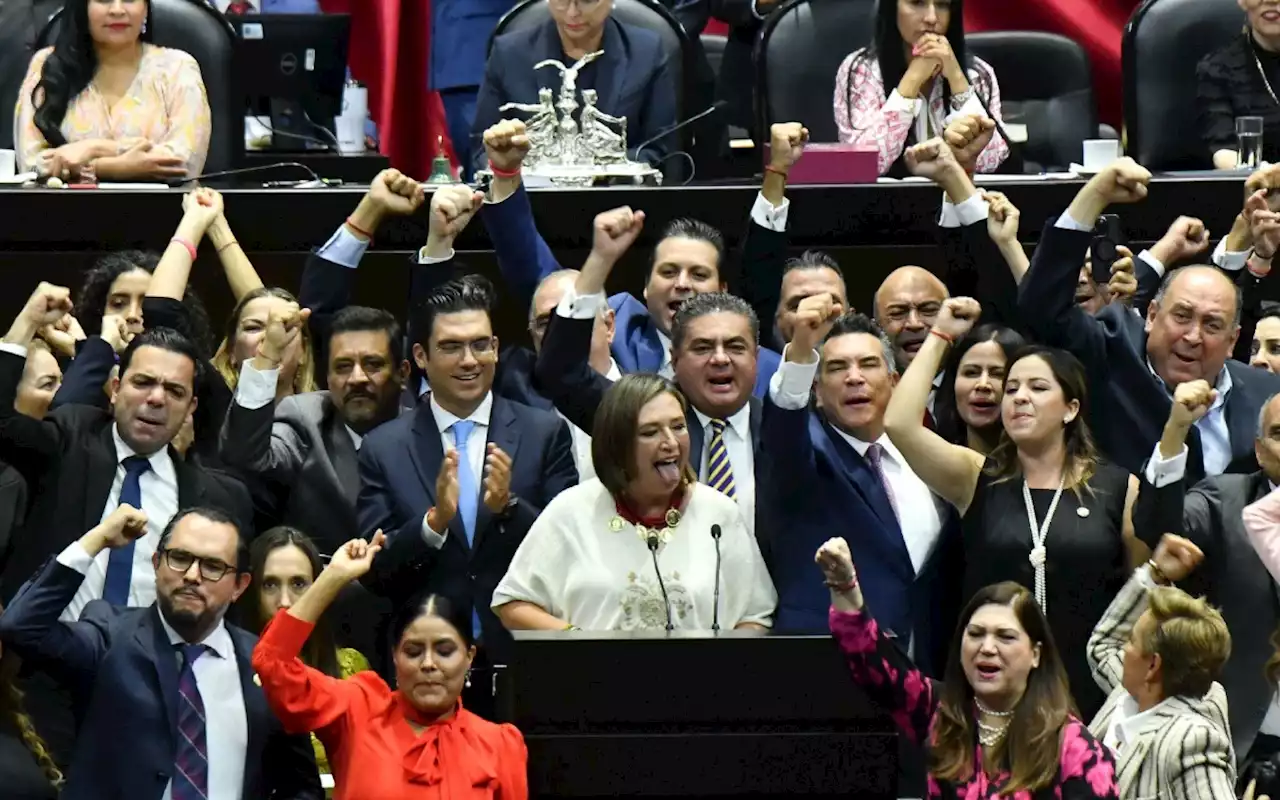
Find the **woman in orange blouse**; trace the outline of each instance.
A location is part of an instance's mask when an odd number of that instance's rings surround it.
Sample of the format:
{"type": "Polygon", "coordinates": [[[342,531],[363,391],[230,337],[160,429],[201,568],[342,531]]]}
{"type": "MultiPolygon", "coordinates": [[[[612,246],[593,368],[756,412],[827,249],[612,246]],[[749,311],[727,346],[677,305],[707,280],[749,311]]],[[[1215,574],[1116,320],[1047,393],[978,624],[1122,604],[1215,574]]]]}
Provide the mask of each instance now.
{"type": "Polygon", "coordinates": [[[149,0],[72,0],[66,6],[54,46],[40,51],[32,58],[16,109],[15,136],[20,170],[74,180],[88,165],[99,180],[162,180],[200,175],[207,154],[211,125],[210,111],[198,64],[187,52],[150,45],[149,0]]]}
{"type": "Polygon", "coordinates": [[[372,672],[362,672],[346,680],[335,679],[305,665],[298,657],[316,622],[346,584],[364,575],[386,538],[379,531],[371,542],[356,538],[339,549],[314,583],[290,609],[280,611],[266,629],[253,654],[253,664],[269,704],[287,730],[294,733],[314,731],[328,752],[336,785],[335,800],[398,800],[409,797],[434,798],[497,797],[506,800],[527,800],[527,749],[516,727],[491,723],[463,709],[459,700],[475,653],[467,604],[456,605],[434,594],[401,610],[393,623],[396,690],[372,672]]]}

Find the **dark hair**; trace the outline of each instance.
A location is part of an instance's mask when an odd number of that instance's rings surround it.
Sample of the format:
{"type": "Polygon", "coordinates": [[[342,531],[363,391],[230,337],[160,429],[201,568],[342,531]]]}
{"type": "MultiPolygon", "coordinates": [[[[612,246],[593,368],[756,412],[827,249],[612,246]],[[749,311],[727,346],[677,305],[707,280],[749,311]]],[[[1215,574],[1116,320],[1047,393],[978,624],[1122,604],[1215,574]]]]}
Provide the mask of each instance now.
{"type": "MultiPolygon", "coordinates": [[[[684,238],[708,243],[715,249],[717,270],[722,266],[726,247],[723,235],[718,229],[706,223],[696,219],[683,217],[675,219],[668,223],[662,231],[659,242],[671,238],[684,238]]],[[[651,257],[650,274],[657,265],[657,249],[656,246],[651,257]]]]}
{"type": "Polygon", "coordinates": [[[334,336],[350,332],[382,332],[386,334],[389,344],[391,359],[397,368],[404,358],[404,341],[401,327],[395,316],[386,310],[363,306],[347,306],[337,313],[330,324],[330,344],[334,336]]]}
{"type": "MultiPolygon", "coordinates": [[[[64,776],[51,754],[47,745],[36,729],[32,718],[25,709],[23,692],[17,686],[18,677],[21,672],[21,659],[13,648],[4,648],[0,658],[0,717],[7,718],[18,734],[23,746],[27,749],[50,784],[60,789],[64,782],[64,776]]],[[[4,606],[0,606],[1,614],[4,606]]]]}
{"type": "Polygon", "coordinates": [[[211,506],[194,506],[179,510],[170,520],[162,532],[157,549],[157,553],[167,549],[168,543],[176,526],[188,516],[198,516],[213,523],[229,525],[235,530],[237,535],[236,558],[236,573],[246,573],[250,572],[248,543],[238,521],[227,512],[211,506]]]}
{"type": "Polygon", "coordinates": [[[884,360],[888,371],[891,375],[897,372],[896,363],[894,359],[892,343],[879,325],[864,314],[850,311],[845,313],[838,317],[823,340],[823,344],[841,336],[855,334],[865,334],[873,336],[880,341],[884,360]]]}
{"type": "Polygon", "coordinates": [[[421,344],[425,351],[432,335],[436,318],[442,315],[472,311],[480,311],[491,315],[495,300],[494,287],[487,278],[480,275],[472,274],[446,282],[438,287],[420,303],[415,313],[414,332],[415,343],[421,344]]]}
{"type": "MultiPolygon", "coordinates": [[[[237,602],[243,627],[255,634],[260,634],[270,618],[263,615],[261,597],[266,560],[274,551],[291,546],[297,547],[305,556],[310,565],[313,581],[320,575],[323,565],[319,552],[312,540],[296,528],[281,525],[271,528],[258,536],[249,547],[249,569],[252,579],[249,587],[237,602]]],[[[304,663],[331,677],[342,677],[334,637],[328,621],[330,614],[321,614],[304,646],[301,656],[304,663]]]]}
{"type": "MultiPolygon", "coordinates": [[[[634,465],[639,412],[652,400],[664,394],[669,394],[677,400],[682,410],[687,414],[688,407],[684,396],[672,382],[651,373],[631,373],[623,376],[606,391],[596,411],[592,431],[591,450],[592,460],[597,476],[608,491],[615,497],[623,496],[628,485],[634,477],[634,465]]],[[[685,476],[685,484],[697,481],[690,467],[685,476]]]]}
{"type": "MultiPolygon", "coordinates": [[[[961,363],[968,351],[978,344],[993,342],[1003,351],[1007,367],[1012,364],[1015,353],[1027,344],[1022,336],[1012,329],[996,324],[984,324],[973,329],[958,342],[948,355],[944,365],[942,382],[935,396],[933,413],[937,433],[950,442],[963,445],[967,444],[967,426],[959,414],[955,394],[955,385],[961,363]]],[[[998,419],[994,426],[1002,425],[998,419]]]]}
{"type": "Polygon", "coordinates": [[[416,620],[424,616],[434,616],[447,622],[455,629],[467,647],[473,646],[475,642],[474,632],[472,626],[472,607],[470,603],[457,601],[444,596],[432,593],[425,593],[417,596],[401,607],[393,616],[391,622],[391,647],[393,652],[397,649],[406,629],[416,620]]]}
{"type": "MultiPolygon", "coordinates": [[[[1099,456],[1087,422],[1089,411],[1087,382],[1083,366],[1075,356],[1063,350],[1039,345],[1027,345],[1016,352],[1007,364],[1006,379],[1016,363],[1027,358],[1037,357],[1046,362],[1061,388],[1066,402],[1079,401],[1079,411],[1070,422],[1065,423],[1063,432],[1066,457],[1063,474],[1065,487],[1080,496],[1098,467],[1099,456]]],[[[1016,444],[1002,431],[999,442],[989,456],[986,472],[999,483],[1022,475],[1016,444]]]]}
{"type": "Polygon", "coordinates": [[[751,331],[752,344],[759,344],[759,321],[755,312],[745,300],[726,292],[697,293],[682,303],[673,317],[670,336],[673,349],[679,349],[687,332],[687,327],[694,319],[714,313],[728,313],[740,315],[748,321],[751,331]]]}
{"type": "MultiPolygon", "coordinates": [[[[88,336],[100,335],[102,318],[105,314],[112,284],[122,275],[135,270],[140,270],[153,274],[159,262],[159,255],[150,251],[126,250],[109,253],[96,260],[86,272],[75,301],[75,316],[88,336]]],[[[203,357],[212,353],[212,337],[208,313],[194,289],[188,286],[185,291],[183,300],[190,329],[181,331],[196,344],[203,357]]]]}
{"type": "Polygon", "coordinates": [[[119,376],[123,379],[137,350],[143,347],[154,347],[188,357],[193,362],[193,374],[192,389],[193,395],[202,380],[204,363],[194,343],[181,333],[171,328],[155,327],[146,330],[132,339],[121,354],[119,361],[119,376]]]}
{"type": "Polygon", "coordinates": [[[1006,736],[986,753],[1011,774],[999,793],[1008,796],[1023,790],[1034,793],[1052,783],[1059,769],[1061,732],[1071,716],[1078,716],[1063,662],[1042,611],[1026,588],[1010,580],[979,588],[960,614],[942,682],[930,753],[930,774],[950,782],[962,782],[973,775],[978,733],[974,721],[974,694],[961,662],[961,650],[968,623],[977,610],[988,604],[1010,607],[1033,645],[1040,646],[1039,665],[1030,671],[1023,696],[1014,709],[1006,736]]]}
{"type": "MultiPolygon", "coordinates": [[[[233,363],[235,343],[243,313],[248,304],[263,297],[271,297],[294,303],[298,302],[295,296],[283,288],[275,287],[260,287],[250,291],[240,298],[227,320],[222,341],[212,359],[212,364],[232,391],[238,386],[239,366],[233,363]]],[[[298,394],[317,390],[313,357],[310,326],[305,324],[301,327],[302,351],[293,380],[293,391],[298,394]]]]}
{"type": "Polygon", "coordinates": [[[845,279],[843,271],[834,257],[824,251],[810,249],[803,252],[800,256],[788,258],[783,264],[782,277],[795,270],[824,269],[829,269],[835,272],[843,283],[845,279]]]}
{"type": "MultiPolygon", "coordinates": [[[[60,128],[70,103],[89,86],[97,70],[98,62],[88,18],[88,5],[91,0],[69,0],[61,14],[53,49],[43,65],[40,78],[30,98],[34,110],[34,123],[49,145],[56,148],[68,143],[60,128]]],[[[150,0],[144,0],[147,4],[147,13],[140,39],[144,42],[151,42],[153,34],[150,10],[150,0]]]]}

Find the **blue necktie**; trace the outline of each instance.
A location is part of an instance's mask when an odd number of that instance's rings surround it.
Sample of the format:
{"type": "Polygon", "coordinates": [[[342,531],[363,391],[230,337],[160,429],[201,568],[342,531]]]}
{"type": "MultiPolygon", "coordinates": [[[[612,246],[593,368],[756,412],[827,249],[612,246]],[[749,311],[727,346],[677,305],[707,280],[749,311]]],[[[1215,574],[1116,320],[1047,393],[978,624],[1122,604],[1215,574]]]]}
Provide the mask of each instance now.
{"type": "MultiPolygon", "coordinates": [[[[109,553],[103,596],[112,605],[125,606],[128,602],[135,546],[136,542],[131,541],[125,546],[113,549],[109,553]]],[[[125,458],[122,463],[126,471],[119,497],[119,504],[127,504],[137,509],[142,510],[140,477],[151,468],[148,458],[136,455],[125,458]]]]}
{"type": "MultiPolygon", "coordinates": [[[[451,427],[458,456],[458,474],[459,492],[458,509],[469,547],[473,546],[480,493],[477,477],[473,472],[467,452],[466,443],[476,426],[475,422],[468,420],[458,420],[451,427]]],[[[478,611],[473,606],[473,634],[479,639],[481,628],[478,611]]]]}
{"type": "Polygon", "coordinates": [[[193,669],[195,661],[209,649],[206,645],[200,644],[181,645],[183,662],[179,678],[178,736],[175,757],[175,769],[172,780],[171,795],[172,800],[206,800],[208,789],[208,760],[206,734],[205,710],[193,669]]]}

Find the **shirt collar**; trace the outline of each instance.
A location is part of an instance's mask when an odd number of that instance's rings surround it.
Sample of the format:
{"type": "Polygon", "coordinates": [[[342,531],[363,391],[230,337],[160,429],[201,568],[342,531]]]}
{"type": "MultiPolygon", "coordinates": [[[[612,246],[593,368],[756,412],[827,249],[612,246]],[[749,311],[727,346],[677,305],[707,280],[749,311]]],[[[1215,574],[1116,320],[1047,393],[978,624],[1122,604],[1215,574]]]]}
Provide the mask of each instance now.
{"type": "Polygon", "coordinates": [[[664,368],[672,363],[671,356],[672,341],[668,335],[655,326],[655,330],[662,346],[662,360],[660,369],[664,368]]]}
{"type": "MultiPolygon", "coordinates": [[[[232,641],[224,620],[220,619],[216,627],[199,643],[207,646],[222,659],[233,659],[235,655],[232,641]]],[[[175,646],[189,644],[169,623],[157,605],[157,610],[160,621],[170,643],[175,646]]]]}
{"type": "Polygon", "coordinates": [[[1112,721],[1112,727],[1116,734],[1116,739],[1121,746],[1129,746],[1140,735],[1156,723],[1160,710],[1169,702],[1170,697],[1142,712],[1138,712],[1137,701],[1129,694],[1118,705],[1112,721]]]}
{"type": "Polygon", "coordinates": [[[879,444],[887,455],[900,463],[904,463],[900,454],[889,439],[887,435],[883,434],[874,442],[866,442],[832,425],[833,429],[852,446],[859,455],[864,457],[871,444],[879,444]]]}
{"type": "MultiPolygon", "coordinates": [[[[167,483],[176,484],[176,472],[166,445],[147,458],[152,470],[158,478],[167,483]]],[[[117,458],[116,462],[117,466],[127,458],[139,455],[121,438],[117,424],[112,425],[112,434],[117,458]]]]}
{"type": "MultiPolygon", "coordinates": [[[[1224,366],[1217,377],[1214,388],[1217,392],[1217,396],[1212,405],[1210,411],[1218,410],[1225,404],[1227,396],[1234,384],[1229,370],[1224,366]]],[[[1159,376],[1148,358],[1146,363],[1150,372],[1165,389],[1167,394],[1173,395],[1164,380],[1159,376]]]]}
{"type": "MultiPolygon", "coordinates": [[[[750,441],[750,406],[749,402],[742,406],[739,410],[725,420],[728,427],[733,429],[743,441],[750,441]]],[[[705,431],[710,425],[712,418],[695,408],[693,410],[699,422],[701,428],[705,431]]]]}
{"type": "Polygon", "coordinates": [[[610,364],[605,376],[608,380],[615,382],[621,379],[622,375],[621,371],[614,359],[610,358],[610,364]]]}
{"type": "MultiPolygon", "coordinates": [[[[431,409],[439,431],[443,434],[461,419],[439,406],[433,393],[430,398],[431,409]]],[[[489,426],[492,406],[492,392],[488,392],[478,407],[465,419],[487,428],[489,426]]]]}
{"type": "Polygon", "coordinates": [[[356,450],[359,451],[361,447],[363,437],[357,433],[348,425],[343,424],[348,435],[349,435],[356,450]]]}

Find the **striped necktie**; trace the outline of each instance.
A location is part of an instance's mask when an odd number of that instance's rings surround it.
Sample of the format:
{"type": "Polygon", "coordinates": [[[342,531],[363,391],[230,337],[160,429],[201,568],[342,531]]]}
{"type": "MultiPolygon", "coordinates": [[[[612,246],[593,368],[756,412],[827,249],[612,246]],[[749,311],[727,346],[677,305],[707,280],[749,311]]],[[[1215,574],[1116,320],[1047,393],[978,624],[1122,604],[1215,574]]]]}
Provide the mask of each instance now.
{"type": "Polygon", "coordinates": [[[712,419],[710,423],[712,431],[707,444],[708,450],[707,485],[721,492],[731,499],[735,497],[736,491],[732,467],[729,458],[723,435],[727,424],[725,420],[719,419],[712,419]]]}
{"type": "Polygon", "coordinates": [[[205,800],[208,795],[208,764],[205,710],[193,670],[195,661],[209,649],[205,644],[187,644],[181,646],[183,660],[179,681],[178,738],[175,756],[175,768],[171,789],[171,800],[205,800]]]}

